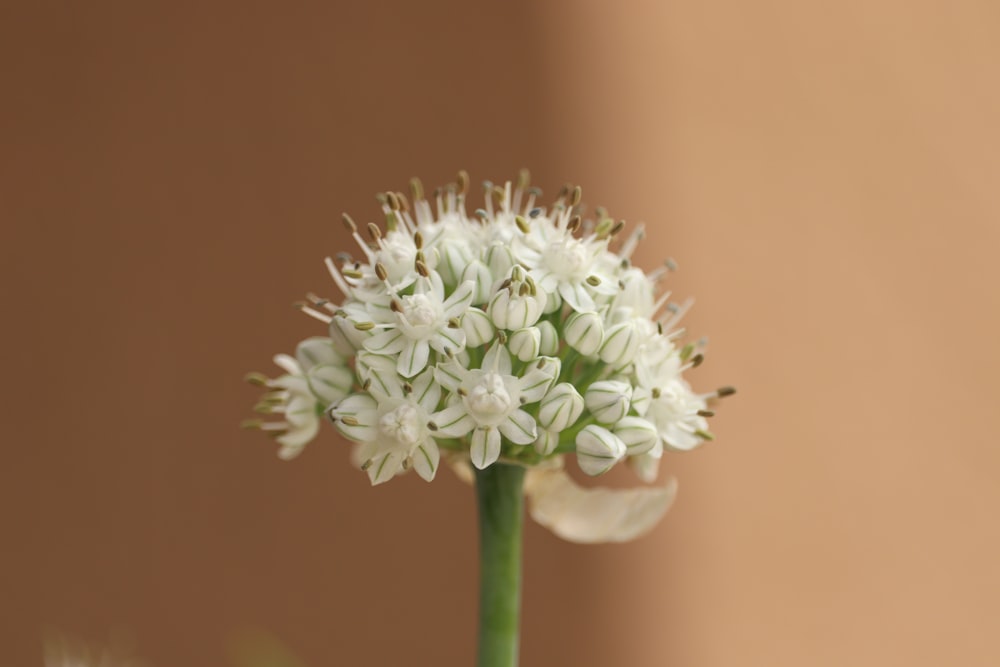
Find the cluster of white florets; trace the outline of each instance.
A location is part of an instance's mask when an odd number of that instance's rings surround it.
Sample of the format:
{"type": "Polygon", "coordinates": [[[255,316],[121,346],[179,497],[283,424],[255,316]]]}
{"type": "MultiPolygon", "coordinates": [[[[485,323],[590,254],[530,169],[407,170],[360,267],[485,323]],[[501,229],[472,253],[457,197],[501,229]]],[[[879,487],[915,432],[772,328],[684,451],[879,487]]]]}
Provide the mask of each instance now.
{"type": "Polygon", "coordinates": [[[380,196],[386,226],[367,224],[368,240],[348,216],[344,219],[362,254],[357,257],[344,254],[325,262],[343,297],[339,304],[310,295],[302,310],[329,325],[329,337],[312,337],[299,344],[295,358],[280,354],[275,360],[287,373],[273,380],[254,374],[253,380],[269,388],[257,410],[282,415],[282,420],[251,424],[275,433],[283,459],[295,456],[316,434],[324,415],[357,447],[355,457],[376,485],[412,467],[426,481],[435,478],[443,451],[482,469],[499,460],[531,466],[572,453],[585,474],[598,475],[626,460],[645,481],[654,479],[664,449],[689,450],[712,438],[708,430],[709,400],[732,392],[728,387],[706,394],[694,393],[682,375],[702,361],[701,344],[680,345],[677,324],[689,304],[673,304],[659,284],[673,266],[670,262],[648,274],[631,264],[631,256],[644,235],[641,226],[623,239],[624,222],[612,220],[600,208],[593,219],[582,219],[579,188],[564,188],[550,209],[535,205],[539,193],[528,186],[527,177],[501,187],[486,182],[485,208],[466,213],[467,177],[463,171],[456,182],[436,192],[434,207],[414,179],[410,199],[398,192],[380,196]]]}

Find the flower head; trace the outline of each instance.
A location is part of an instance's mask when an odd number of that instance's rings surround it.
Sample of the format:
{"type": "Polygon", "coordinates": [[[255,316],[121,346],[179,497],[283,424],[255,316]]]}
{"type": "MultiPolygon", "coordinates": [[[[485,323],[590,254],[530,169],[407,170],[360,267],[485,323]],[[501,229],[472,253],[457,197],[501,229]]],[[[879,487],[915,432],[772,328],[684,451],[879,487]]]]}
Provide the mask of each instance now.
{"type": "Polygon", "coordinates": [[[526,171],[516,183],[484,184],[485,202],[470,215],[466,206],[469,178],[462,171],[456,181],[427,198],[419,181],[413,180],[409,197],[394,191],[379,196],[385,225],[367,223],[367,239],[350,216],[343,219],[360,250],[357,256],[343,253],[325,262],[341,297],[339,303],[311,295],[299,307],[328,326],[330,337],[306,339],[293,357],[279,355],[275,360],[287,373],[274,379],[252,376],[269,391],[257,409],[280,416],[280,420],[252,424],[276,435],[284,458],[292,458],[316,435],[324,413],[356,447],[355,458],[376,485],[413,468],[425,481],[434,479],[442,457],[482,469],[501,461],[538,469],[535,496],[536,517],[559,534],[582,541],[628,539],[651,526],[673,498],[673,485],[644,493],[569,491],[571,484],[560,470],[567,456],[574,456],[583,472],[597,476],[624,460],[647,482],[653,481],[665,450],[689,450],[713,438],[707,427],[711,402],[733,390],[695,394],[683,374],[703,361],[703,342],[681,345],[679,321],[691,303],[674,304],[660,286],[675,264],[671,261],[647,274],[630,261],[644,234],[642,226],[623,236],[624,224],[598,209],[594,219],[583,219],[580,188],[564,188],[549,208],[538,205],[539,191],[529,186],[526,171]],[[560,492],[590,506],[600,498],[602,516],[628,522],[641,515],[642,527],[619,525],[591,532],[565,524],[582,520],[580,512],[554,512],[560,492]]]}

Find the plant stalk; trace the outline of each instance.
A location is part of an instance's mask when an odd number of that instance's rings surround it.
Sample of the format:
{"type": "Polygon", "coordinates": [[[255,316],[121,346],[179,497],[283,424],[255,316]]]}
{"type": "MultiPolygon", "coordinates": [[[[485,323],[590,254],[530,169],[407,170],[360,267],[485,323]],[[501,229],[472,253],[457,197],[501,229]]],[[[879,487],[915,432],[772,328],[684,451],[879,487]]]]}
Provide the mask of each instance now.
{"type": "Polygon", "coordinates": [[[476,471],[476,492],[478,504],[480,539],[480,581],[478,667],[515,667],[518,663],[522,536],[524,506],[522,488],[525,471],[523,467],[500,463],[495,463],[485,469],[476,471]]]}

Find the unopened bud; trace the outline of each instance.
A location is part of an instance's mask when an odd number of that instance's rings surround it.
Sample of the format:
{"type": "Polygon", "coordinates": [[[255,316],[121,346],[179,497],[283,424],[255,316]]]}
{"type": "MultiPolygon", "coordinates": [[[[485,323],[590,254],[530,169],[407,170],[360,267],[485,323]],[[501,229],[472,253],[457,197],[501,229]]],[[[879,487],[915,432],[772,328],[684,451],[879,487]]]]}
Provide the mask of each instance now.
{"type": "Polygon", "coordinates": [[[533,446],[538,454],[542,456],[548,456],[552,454],[559,444],[559,432],[541,430],[534,442],[533,446]]]}
{"type": "Polygon", "coordinates": [[[536,358],[539,354],[541,339],[541,333],[537,327],[528,327],[514,331],[510,336],[508,346],[510,352],[520,360],[526,362],[536,358]]]}
{"type": "Polygon", "coordinates": [[[656,446],[660,439],[656,426],[646,419],[632,416],[626,416],[617,422],[613,428],[613,433],[625,443],[630,456],[640,455],[650,451],[656,446]]]}
{"type": "Polygon", "coordinates": [[[466,337],[466,346],[472,348],[479,347],[494,339],[494,328],[488,316],[481,310],[477,308],[470,308],[464,314],[461,319],[461,325],[466,337]]]}
{"type": "Polygon", "coordinates": [[[547,356],[554,356],[558,353],[559,341],[558,333],[552,323],[547,320],[540,320],[536,325],[540,333],[540,339],[539,354],[547,356]]]}
{"type": "Polygon", "coordinates": [[[585,397],[586,408],[595,418],[598,422],[606,424],[614,424],[620,421],[628,412],[633,390],[631,385],[625,382],[613,380],[604,380],[593,383],[587,390],[585,397]]]}
{"type": "Polygon", "coordinates": [[[588,425],[578,434],[576,440],[576,451],[578,464],[585,474],[595,476],[605,473],[627,454],[627,448],[624,442],[618,437],[605,428],[594,425],[588,425]]]}
{"type": "Polygon", "coordinates": [[[564,336],[567,343],[583,355],[588,356],[595,354],[601,347],[604,337],[602,317],[597,313],[589,310],[589,312],[575,312],[565,321],[564,336]]]}
{"type": "Polygon", "coordinates": [[[584,409],[584,399],[570,382],[555,385],[540,402],[537,420],[542,429],[560,432],[570,427],[578,420],[584,409]]]}

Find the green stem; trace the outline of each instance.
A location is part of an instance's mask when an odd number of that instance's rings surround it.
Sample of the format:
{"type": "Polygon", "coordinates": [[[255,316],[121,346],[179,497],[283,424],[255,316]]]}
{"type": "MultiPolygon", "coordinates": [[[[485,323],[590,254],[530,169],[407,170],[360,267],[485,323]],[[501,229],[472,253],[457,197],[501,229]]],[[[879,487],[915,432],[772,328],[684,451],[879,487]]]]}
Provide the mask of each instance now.
{"type": "Polygon", "coordinates": [[[480,532],[480,590],[478,667],[516,667],[518,660],[523,510],[522,486],[524,474],[524,467],[500,463],[495,463],[485,469],[476,471],[476,489],[478,504],[480,532]]]}

